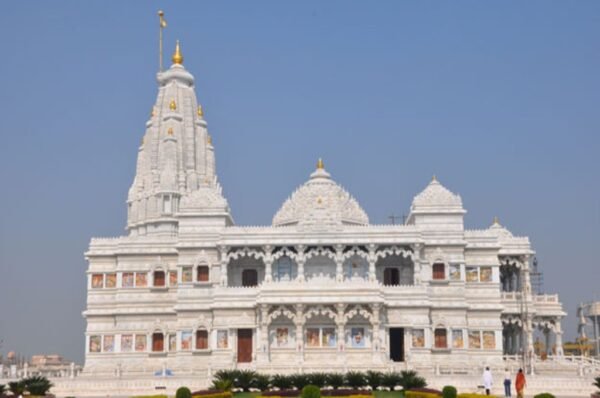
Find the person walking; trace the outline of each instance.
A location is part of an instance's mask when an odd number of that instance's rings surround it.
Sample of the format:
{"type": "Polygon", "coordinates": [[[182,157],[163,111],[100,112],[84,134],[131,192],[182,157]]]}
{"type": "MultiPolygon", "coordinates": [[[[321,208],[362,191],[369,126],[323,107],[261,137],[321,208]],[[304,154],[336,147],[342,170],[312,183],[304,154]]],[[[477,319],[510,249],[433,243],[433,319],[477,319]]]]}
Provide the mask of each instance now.
{"type": "Polygon", "coordinates": [[[526,385],[526,381],[525,376],[522,369],[519,369],[518,373],[517,374],[515,382],[515,386],[517,393],[517,398],[524,398],[524,389],[526,385]]]}
{"type": "Polygon", "coordinates": [[[489,367],[486,367],[483,373],[483,383],[486,393],[486,395],[490,395],[490,391],[492,387],[493,383],[493,378],[490,370],[489,367]]]}
{"type": "Polygon", "coordinates": [[[505,398],[510,398],[511,396],[511,378],[509,370],[506,367],[504,377],[504,382],[505,398]]]}

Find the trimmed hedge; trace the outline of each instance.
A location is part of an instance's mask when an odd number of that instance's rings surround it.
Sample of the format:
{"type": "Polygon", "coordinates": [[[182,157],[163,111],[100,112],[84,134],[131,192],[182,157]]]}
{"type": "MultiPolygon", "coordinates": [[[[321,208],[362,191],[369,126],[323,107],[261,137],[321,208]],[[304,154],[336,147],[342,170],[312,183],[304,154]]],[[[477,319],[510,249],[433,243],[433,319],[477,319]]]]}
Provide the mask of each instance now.
{"type": "Polygon", "coordinates": [[[534,396],[534,398],[555,398],[555,396],[554,395],[550,393],[544,392],[545,393],[541,393],[534,396]]]}
{"type": "Polygon", "coordinates": [[[192,393],[192,398],[232,398],[233,394],[229,391],[212,391],[208,390],[210,391],[200,391],[192,393]]]}
{"type": "Polygon", "coordinates": [[[447,385],[449,386],[444,386],[442,390],[442,394],[443,398],[457,398],[457,389],[453,386],[451,386],[447,385]]]}

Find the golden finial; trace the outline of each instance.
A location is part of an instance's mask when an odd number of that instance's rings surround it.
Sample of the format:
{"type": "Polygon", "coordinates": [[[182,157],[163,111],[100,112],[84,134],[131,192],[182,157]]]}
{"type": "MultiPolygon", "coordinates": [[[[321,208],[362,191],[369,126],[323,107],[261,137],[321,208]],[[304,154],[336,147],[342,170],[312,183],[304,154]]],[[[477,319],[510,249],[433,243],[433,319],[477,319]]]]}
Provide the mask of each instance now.
{"type": "Polygon", "coordinates": [[[175,51],[172,57],[172,61],[174,65],[175,64],[181,65],[183,62],[183,56],[180,47],[179,41],[177,39],[175,51]]]}
{"type": "Polygon", "coordinates": [[[174,99],[172,99],[169,105],[170,110],[174,111],[178,108],[177,107],[176,103],[174,99]]]}
{"type": "Polygon", "coordinates": [[[197,114],[199,117],[203,117],[204,115],[203,109],[201,105],[198,105],[197,114]]]}
{"type": "Polygon", "coordinates": [[[320,170],[324,169],[324,163],[322,159],[323,158],[319,158],[317,164],[317,169],[321,169],[320,170]]]}
{"type": "Polygon", "coordinates": [[[432,182],[437,182],[438,181],[436,176],[435,173],[432,177],[432,182]]]}
{"type": "Polygon", "coordinates": [[[498,216],[495,216],[493,220],[493,224],[496,225],[500,225],[500,224],[498,216]]]}
{"type": "Polygon", "coordinates": [[[173,129],[174,128],[170,127],[167,132],[168,135],[171,136],[173,135],[173,129]]]}
{"type": "Polygon", "coordinates": [[[210,134],[207,134],[207,143],[210,145],[212,145],[212,138],[210,134]]]}

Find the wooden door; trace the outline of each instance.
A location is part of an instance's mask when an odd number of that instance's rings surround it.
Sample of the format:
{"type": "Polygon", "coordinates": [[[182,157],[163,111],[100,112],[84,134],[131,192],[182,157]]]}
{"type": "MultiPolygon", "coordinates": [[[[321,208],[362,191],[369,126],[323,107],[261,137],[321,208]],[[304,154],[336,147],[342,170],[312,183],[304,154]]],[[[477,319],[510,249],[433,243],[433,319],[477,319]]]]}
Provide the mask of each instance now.
{"type": "Polygon", "coordinates": [[[389,328],[390,344],[390,359],[395,362],[404,362],[404,328],[389,328]]]}
{"type": "Polygon", "coordinates": [[[252,336],[252,329],[238,329],[237,352],[237,363],[243,363],[252,362],[252,353],[253,349],[252,336]]]}

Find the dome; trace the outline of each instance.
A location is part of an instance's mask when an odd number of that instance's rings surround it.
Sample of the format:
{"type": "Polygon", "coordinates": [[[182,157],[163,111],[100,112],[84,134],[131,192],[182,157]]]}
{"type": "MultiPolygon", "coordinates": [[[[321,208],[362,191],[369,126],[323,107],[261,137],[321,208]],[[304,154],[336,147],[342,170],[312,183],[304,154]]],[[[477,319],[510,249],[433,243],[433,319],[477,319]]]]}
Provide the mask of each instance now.
{"type": "Polygon", "coordinates": [[[441,208],[447,208],[454,209],[458,208],[462,209],[462,200],[460,196],[453,193],[442,185],[434,176],[429,185],[413,199],[411,210],[424,210],[432,208],[438,209],[441,208]]]}
{"type": "Polygon", "coordinates": [[[274,226],[327,224],[332,225],[365,225],[369,223],[368,216],[355,199],[342,187],[330,178],[330,174],[323,168],[323,163],[320,159],[316,171],[311,174],[310,179],[296,190],[283,204],[272,220],[274,226]]]}

